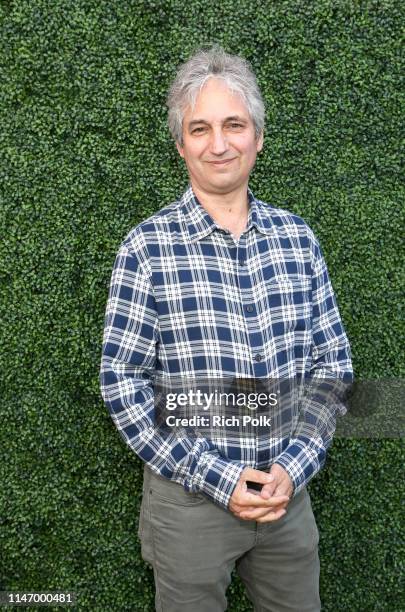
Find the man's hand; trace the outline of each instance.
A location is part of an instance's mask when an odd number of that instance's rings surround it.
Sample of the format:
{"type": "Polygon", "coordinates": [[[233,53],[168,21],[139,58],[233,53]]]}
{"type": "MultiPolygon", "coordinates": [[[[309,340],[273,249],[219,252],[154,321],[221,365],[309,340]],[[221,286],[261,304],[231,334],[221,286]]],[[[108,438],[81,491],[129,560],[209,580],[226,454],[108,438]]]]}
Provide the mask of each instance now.
{"type": "Polygon", "coordinates": [[[272,499],[284,500],[270,509],[257,508],[252,511],[246,512],[240,517],[249,520],[255,520],[260,523],[268,522],[276,520],[286,513],[286,508],[289,502],[293,492],[293,484],[291,478],[283,467],[277,464],[273,464],[269,473],[275,478],[272,482],[264,485],[259,495],[267,500],[272,499]],[[288,499],[285,501],[285,496],[288,499]]]}
{"type": "MultiPolygon", "coordinates": [[[[258,520],[258,522],[264,522],[276,520],[285,514],[285,507],[288,503],[289,497],[287,493],[282,493],[283,489],[289,490],[284,480],[280,478],[279,472],[275,469],[275,473],[268,473],[250,468],[245,468],[241,474],[241,476],[230,499],[229,508],[237,517],[247,520],[258,520]],[[246,481],[251,481],[263,484],[263,488],[261,493],[248,491],[246,481]]],[[[279,468],[285,473],[284,468],[279,468]]]]}

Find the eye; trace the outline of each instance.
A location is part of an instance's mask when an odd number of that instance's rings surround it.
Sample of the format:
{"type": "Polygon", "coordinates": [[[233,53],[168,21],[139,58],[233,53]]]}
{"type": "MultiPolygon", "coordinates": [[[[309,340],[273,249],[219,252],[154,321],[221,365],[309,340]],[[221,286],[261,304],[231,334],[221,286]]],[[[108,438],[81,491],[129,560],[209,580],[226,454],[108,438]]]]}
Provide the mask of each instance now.
{"type": "Polygon", "coordinates": [[[194,134],[198,134],[204,132],[206,128],[202,126],[201,127],[197,127],[193,129],[191,133],[194,134]]]}
{"type": "Polygon", "coordinates": [[[232,123],[228,124],[229,128],[234,129],[242,129],[243,127],[244,126],[240,123],[236,122],[230,122],[232,123]]]}

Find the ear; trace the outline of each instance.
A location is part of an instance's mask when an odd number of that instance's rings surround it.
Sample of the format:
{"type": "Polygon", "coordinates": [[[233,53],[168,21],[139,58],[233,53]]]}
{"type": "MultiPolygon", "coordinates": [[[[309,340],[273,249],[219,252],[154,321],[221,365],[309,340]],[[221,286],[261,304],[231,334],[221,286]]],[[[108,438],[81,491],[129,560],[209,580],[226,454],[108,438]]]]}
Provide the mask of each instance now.
{"type": "Polygon", "coordinates": [[[257,140],[257,152],[259,152],[262,150],[263,146],[264,135],[263,131],[262,131],[257,140]]]}
{"type": "Polygon", "coordinates": [[[176,142],[176,147],[178,151],[180,156],[183,158],[184,158],[184,149],[182,145],[178,142],[176,142]]]}

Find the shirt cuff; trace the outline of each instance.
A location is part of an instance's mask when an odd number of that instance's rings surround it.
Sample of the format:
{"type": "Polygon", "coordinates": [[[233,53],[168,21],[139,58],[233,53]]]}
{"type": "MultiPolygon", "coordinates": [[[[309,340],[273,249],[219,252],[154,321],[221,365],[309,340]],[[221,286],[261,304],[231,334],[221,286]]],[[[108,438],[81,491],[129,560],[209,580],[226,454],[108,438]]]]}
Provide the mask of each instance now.
{"type": "Polygon", "coordinates": [[[199,478],[199,482],[195,483],[194,487],[209,497],[214,502],[225,509],[228,509],[230,499],[243,471],[247,466],[238,462],[228,460],[218,456],[211,456],[199,478]]]}
{"type": "Polygon", "coordinates": [[[326,454],[323,445],[317,444],[315,440],[304,441],[295,439],[291,441],[289,445],[284,452],[280,454],[274,462],[284,468],[289,475],[292,481],[294,490],[292,496],[293,497],[306,486],[311,479],[320,469],[325,459],[326,454]]]}

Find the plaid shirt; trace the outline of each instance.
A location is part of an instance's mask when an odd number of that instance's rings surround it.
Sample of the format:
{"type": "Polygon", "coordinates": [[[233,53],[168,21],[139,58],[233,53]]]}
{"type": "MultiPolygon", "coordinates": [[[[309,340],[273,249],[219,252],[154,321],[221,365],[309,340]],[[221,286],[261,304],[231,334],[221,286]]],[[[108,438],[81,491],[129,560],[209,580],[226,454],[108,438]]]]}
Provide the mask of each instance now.
{"type": "Polygon", "coordinates": [[[311,230],[300,217],[260,201],[248,189],[249,211],[246,229],[237,242],[230,232],[219,227],[201,205],[190,186],[179,201],[172,203],[138,225],[129,233],[119,249],[112,274],[106,314],[101,369],[101,391],[112,418],[124,440],[154,472],[183,485],[186,491],[203,493],[226,509],[242,470],[247,466],[267,471],[274,462],[284,467],[293,481],[295,495],[322,467],[332,436],[330,431],[312,439],[298,435],[260,445],[259,440],[234,442],[162,433],[154,424],[154,401],[153,378],[157,372],[168,376],[294,379],[303,376],[352,376],[349,344],[343,328],[321,250],[311,230]]]}

